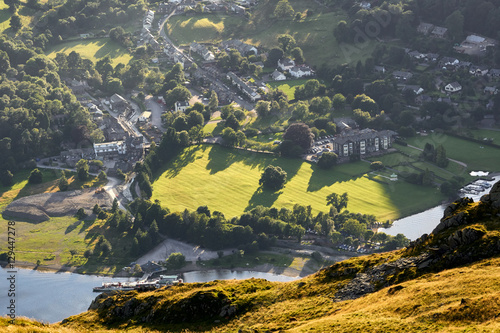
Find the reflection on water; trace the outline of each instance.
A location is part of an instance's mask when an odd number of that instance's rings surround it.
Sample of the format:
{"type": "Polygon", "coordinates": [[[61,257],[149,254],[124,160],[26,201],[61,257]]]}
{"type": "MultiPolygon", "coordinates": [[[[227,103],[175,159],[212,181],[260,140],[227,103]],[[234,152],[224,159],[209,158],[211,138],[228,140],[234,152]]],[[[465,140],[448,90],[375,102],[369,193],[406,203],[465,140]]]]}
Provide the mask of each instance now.
{"type": "MultiPolygon", "coordinates": [[[[70,316],[86,311],[92,301],[98,294],[92,291],[92,287],[99,286],[104,282],[123,281],[131,280],[124,278],[115,278],[65,273],[42,272],[25,269],[18,269],[16,276],[16,316],[23,316],[36,319],[40,321],[52,323],[60,321],[70,316]]],[[[213,271],[184,273],[184,282],[205,282],[214,280],[233,279],[262,278],[272,281],[290,281],[298,278],[274,274],[248,271],[240,272],[225,270],[213,271]]],[[[9,301],[6,292],[1,292],[0,297],[0,305],[4,310],[7,306],[9,301]]],[[[0,279],[6,282],[7,270],[2,268],[0,272],[0,279]]],[[[6,315],[5,310],[0,315],[6,315]]]]}
{"type": "Polygon", "coordinates": [[[285,282],[292,281],[298,279],[298,277],[291,277],[283,275],[251,271],[244,271],[216,270],[211,270],[209,271],[203,271],[189,272],[183,274],[185,282],[206,282],[216,280],[240,279],[259,278],[265,279],[271,281],[281,282],[285,282]]]}

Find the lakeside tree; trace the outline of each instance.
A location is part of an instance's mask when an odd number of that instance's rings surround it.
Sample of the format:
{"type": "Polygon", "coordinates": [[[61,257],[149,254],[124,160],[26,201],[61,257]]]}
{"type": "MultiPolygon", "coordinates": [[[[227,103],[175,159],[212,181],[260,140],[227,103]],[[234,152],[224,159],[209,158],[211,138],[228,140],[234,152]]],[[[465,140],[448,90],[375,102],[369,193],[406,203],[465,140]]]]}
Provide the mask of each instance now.
{"type": "Polygon", "coordinates": [[[274,15],[278,18],[283,19],[292,19],[295,13],[293,8],[288,1],[289,0],[280,0],[277,4],[274,11],[274,15]]]}
{"type": "Polygon", "coordinates": [[[273,190],[271,191],[276,191],[283,188],[286,182],[287,173],[278,166],[269,165],[265,169],[261,176],[259,183],[261,185],[266,189],[273,190]]]}
{"type": "Polygon", "coordinates": [[[89,168],[88,161],[84,159],[80,159],[76,164],[77,176],[80,181],[86,181],[89,177],[89,168]]]}
{"type": "Polygon", "coordinates": [[[166,259],[165,264],[167,268],[174,269],[178,269],[182,268],[185,264],[186,263],[186,259],[184,255],[182,253],[178,252],[173,252],[175,253],[170,254],[168,258],[166,259]]]}
{"type": "Polygon", "coordinates": [[[326,197],[327,205],[331,205],[333,207],[339,212],[343,209],[347,207],[348,203],[348,193],[346,192],[341,195],[339,195],[336,193],[332,193],[326,197]]]}
{"type": "Polygon", "coordinates": [[[33,169],[35,170],[32,170],[28,179],[28,182],[31,184],[38,184],[42,183],[43,179],[43,175],[41,171],[37,168],[33,169]]]}
{"type": "Polygon", "coordinates": [[[10,28],[15,32],[18,32],[22,27],[21,19],[20,19],[19,15],[15,14],[11,16],[9,26],[10,24],[10,28]]]}

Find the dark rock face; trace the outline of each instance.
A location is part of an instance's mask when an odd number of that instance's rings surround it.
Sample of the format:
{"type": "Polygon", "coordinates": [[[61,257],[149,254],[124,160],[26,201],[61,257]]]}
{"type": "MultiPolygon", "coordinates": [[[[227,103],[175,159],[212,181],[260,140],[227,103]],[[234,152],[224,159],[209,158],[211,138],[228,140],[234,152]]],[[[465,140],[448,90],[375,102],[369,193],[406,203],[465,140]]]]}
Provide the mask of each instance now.
{"type": "Polygon", "coordinates": [[[450,249],[455,249],[459,247],[471,244],[482,237],[485,233],[485,231],[468,227],[457,231],[451,235],[448,239],[448,245],[450,249]]]}
{"type": "Polygon", "coordinates": [[[496,209],[500,209],[500,180],[499,182],[495,183],[491,189],[489,194],[483,195],[480,200],[481,202],[490,206],[491,208],[496,209]]]}
{"type": "Polygon", "coordinates": [[[388,281],[390,276],[393,276],[412,268],[416,269],[420,264],[431,259],[431,254],[425,253],[416,257],[401,258],[391,263],[386,263],[372,267],[365,271],[359,273],[341,289],[335,294],[335,301],[341,301],[355,299],[384,287],[391,285],[392,283],[388,281]]]}
{"type": "Polygon", "coordinates": [[[231,301],[224,292],[215,290],[205,290],[196,292],[188,298],[166,301],[159,296],[152,296],[142,300],[136,298],[137,292],[122,293],[118,292],[107,294],[100,294],[91,304],[88,310],[94,310],[98,312],[101,317],[110,322],[117,321],[126,321],[134,318],[140,322],[147,323],[155,322],[160,323],[176,323],[200,321],[231,317],[237,313],[237,306],[231,303],[231,301]],[[161,300],[164,302],[158,308],[157,303],[161,300]]]}

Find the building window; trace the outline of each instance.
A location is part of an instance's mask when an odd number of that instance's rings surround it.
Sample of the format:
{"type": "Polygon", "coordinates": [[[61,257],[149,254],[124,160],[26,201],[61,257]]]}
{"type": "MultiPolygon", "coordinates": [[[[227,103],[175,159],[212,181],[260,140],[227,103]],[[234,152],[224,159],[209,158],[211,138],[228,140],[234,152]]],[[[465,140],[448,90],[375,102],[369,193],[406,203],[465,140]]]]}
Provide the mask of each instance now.
{"type": "Polygon", "coordinates": [[[353,144],[351,141],[349,144],[349,154],[353,154],[353,144]]]}
{"type": "Polygon", "coordinates": [[[385,137],[383,139],[383,145],[384,149],[388,149],[388,139],[389,138],[385,137]]]}
{"type": "Polygon", "coordinates": [[[348,156],[349,154],[348,149],[348,145],[346,144],[344,144],[343,149],[343,154],[344,156],[348,156]]]}
{"type": "Polygon", "coordinates": [[[366,150],[365,149],[365,141],[361,141],[360,144],[360,154],[365,154],[366,150]]]}
{"type": "Polygon", "coordinates": [[[379,151],[379,138],[377,138],[379,137],[375,138],[375,151],[379,151]]]}

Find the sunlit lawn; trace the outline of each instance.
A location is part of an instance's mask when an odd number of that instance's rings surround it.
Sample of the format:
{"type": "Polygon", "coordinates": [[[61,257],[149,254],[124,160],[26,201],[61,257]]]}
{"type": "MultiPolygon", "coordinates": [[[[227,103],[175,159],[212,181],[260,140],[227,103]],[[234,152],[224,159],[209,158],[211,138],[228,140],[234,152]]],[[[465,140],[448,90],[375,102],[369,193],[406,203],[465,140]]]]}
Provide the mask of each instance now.
{"type": "Polygon", "coordinates": [[[49,48],[45,53],[51,58],[55,58],[57,53],[62,52],[68,55],[70,53],[74,51],[78,53],[84,58],[91,59],[95,64],[98,60],[108,56],[111,58],[113,67],[120,63],[127,64],[132,59],[132,55],[124,48],[117,43],[107,38],[100,38],[102,39],[80,40],[65,42],[61,43],[49,48]]]}
{"type": "Polygon", "coordinates": [[[269,155],[252,153],[215,146],[189,147],[175,160],[167,166],[168,168],[154,183],[153,200],[158,199],[172,211],[181,211],[186,208],[195,210],[198,206],[206,205],[212,210],[222,211],[228,217],[238,215],[259,205],[292,208],[294,204],[311,205],[314,211],[328,211],[326,204],[326,196],[331,193],[349,192],[349,203],[348,207],[350,211],[377,215],[380,220],[393,219],[415,213],[439,203],[442,197],[438,190],[409,184],[402,181],[392,182],[379,177],[373,180],[371,175],[365,175],[369,171],[369,163],[359,162],[340,165],[331,170],[321,170],[315,166],[298,159],[279,158],[269,155]],[[258,183],[264,168],[269,164],[281,166],[288,173],[288,181],[284,189],[275,193],[261,190],[258,183]]]}

